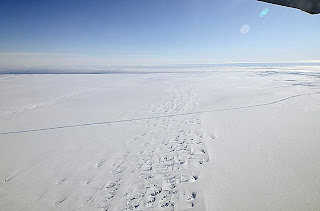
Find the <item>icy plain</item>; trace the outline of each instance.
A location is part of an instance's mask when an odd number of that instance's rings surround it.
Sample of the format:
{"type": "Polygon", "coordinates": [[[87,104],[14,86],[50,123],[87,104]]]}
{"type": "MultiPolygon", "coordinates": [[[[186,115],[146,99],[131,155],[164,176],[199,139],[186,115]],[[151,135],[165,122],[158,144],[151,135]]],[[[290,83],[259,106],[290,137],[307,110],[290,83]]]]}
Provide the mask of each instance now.
{"type": "Polygon", "coordinates": [[[320,210],[320,71],[277,70],[269,71],[265,69],[251,71],[240,69],[218,71],[162,72],[130,74],[62,74],[0,75],[0,210],[231,210],[320,210]]]}

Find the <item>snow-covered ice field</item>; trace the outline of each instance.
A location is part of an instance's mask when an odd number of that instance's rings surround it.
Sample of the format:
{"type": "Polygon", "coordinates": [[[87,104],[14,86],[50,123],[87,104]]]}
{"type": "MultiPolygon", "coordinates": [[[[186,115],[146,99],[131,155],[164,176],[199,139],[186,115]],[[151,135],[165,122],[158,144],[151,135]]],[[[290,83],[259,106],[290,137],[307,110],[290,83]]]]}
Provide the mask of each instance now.
{"type": "Polygon", "coordinates": [[[0,210],[197,210],[320,210],[320,72],[311,71],[273,70],[248,71],[235,69],[231,71],[211,71],[174,73],[71,75],[0,75],[0,210]]]}

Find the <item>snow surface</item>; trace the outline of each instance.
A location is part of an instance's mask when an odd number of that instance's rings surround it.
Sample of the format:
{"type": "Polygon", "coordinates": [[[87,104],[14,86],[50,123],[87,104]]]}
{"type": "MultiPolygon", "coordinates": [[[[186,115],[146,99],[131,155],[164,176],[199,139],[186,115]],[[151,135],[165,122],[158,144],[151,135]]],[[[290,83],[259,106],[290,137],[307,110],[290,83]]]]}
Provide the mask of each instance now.
{"type": "Polygon", "coordinates": [[[320,72],[287,71],[272,69],[272,71],[261,70],[251,71],[240,70],[169,73],[78,75],[0,75],[0,210],[6,210],[196,210],[319,210],[320,203],[320,72]]]}

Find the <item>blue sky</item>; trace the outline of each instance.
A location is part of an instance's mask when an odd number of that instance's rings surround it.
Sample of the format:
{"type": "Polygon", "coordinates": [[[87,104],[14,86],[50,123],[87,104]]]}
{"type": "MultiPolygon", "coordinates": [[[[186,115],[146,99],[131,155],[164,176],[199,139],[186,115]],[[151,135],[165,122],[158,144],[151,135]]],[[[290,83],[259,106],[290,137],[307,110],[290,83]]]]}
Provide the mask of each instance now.
{"type": "Polygon", "coordinates": [[[1,0],[0,5],[0,64],[9,65],[71,65],[75,64],[124,65],[177,64],[240,62],[297,62],[313,60],[320,61],[320,15],[310,15],[299,10],[282,7],[259,2],[255,0],[112,0],[37,0],[1,0]],[[270,10],[263,18],[258,15],[266,8],[270,10]],[[247,29],[244,34],[240,32],[243,27],[247,29]]]}

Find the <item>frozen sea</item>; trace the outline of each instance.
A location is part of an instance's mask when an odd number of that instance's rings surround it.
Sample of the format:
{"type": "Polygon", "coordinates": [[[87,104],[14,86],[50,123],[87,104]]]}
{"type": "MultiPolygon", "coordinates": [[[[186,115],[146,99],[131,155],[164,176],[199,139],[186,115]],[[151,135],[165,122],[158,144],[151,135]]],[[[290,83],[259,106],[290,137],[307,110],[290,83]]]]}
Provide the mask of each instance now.
{"type": "Polygon", "coordinates": [[[99,74],[0,74],[0,210],[234,210],[320,210],[320,72],[313,67],[245,68],[240,66],[236,68],[220,67],[200,67],[191,67],[186,70],[162,71],[160,67],[148,73],[148,67],[139,72],[130,72],[99,74]]]}

